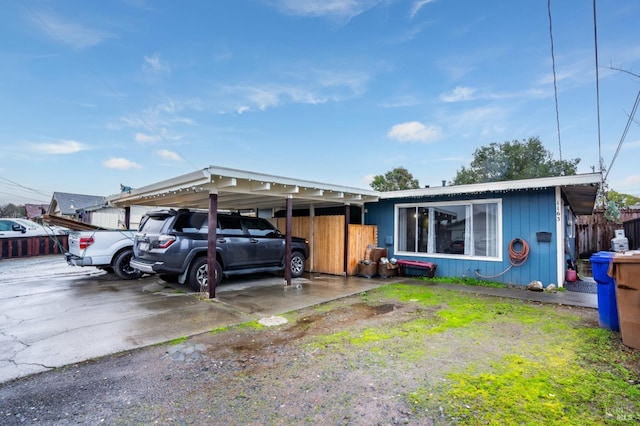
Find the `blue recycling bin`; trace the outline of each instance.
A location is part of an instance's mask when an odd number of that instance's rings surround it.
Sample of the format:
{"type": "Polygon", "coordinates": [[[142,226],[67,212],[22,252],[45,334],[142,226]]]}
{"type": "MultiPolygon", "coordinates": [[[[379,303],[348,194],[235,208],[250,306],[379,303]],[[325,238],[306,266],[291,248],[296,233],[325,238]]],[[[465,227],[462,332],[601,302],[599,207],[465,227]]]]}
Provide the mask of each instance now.
{"type": "Polygon", "coordinates": [[[602,251],[592,254],[590,260],[594,279],[597,283],[597,295],[598,303],[599,323],[600,327],[618,332],[620,330],[615,288],[616,286],[615,279],[608,275],[609,266],[615,254],[614,252],[606,251],[602,251]]]}

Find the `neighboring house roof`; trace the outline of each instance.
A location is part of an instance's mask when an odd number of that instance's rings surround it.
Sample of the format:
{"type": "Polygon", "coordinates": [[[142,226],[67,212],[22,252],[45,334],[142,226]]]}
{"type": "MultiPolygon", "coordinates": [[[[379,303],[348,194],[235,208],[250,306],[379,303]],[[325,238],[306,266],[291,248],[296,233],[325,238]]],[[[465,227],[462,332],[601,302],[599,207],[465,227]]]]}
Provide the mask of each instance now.
{"type": "Polygon", "coordinates": [[[44,204],[25,204],[26,216],[27,218],[31,219],[36,218],[40,218],[44,214],[47,212],[48,205],[44,204]]]}
{"type": "Polygon", "coordinates": [[[87,195],[58,192],[54,192],[49,208],[49,212],[52,213],[56,212],[62,215],[75,215],[80,210],[94,210],[98,207],[106,206],[106,198],[102,196],[87,195]]]}
{"type": "Polygon", "coordinates": [[[568,204],[576,215],[587,215],[592,214],[598,189],[602,179],[601,173],[586,174],[507,181],[476,184],[444,186],[385,192],[380,193],[380,199],[393,199],[417,197],[421,198],[446,195],[469,194],[476,194],[492,192],[503,192],[523,190],[530,190],[560,187],[568,204]]]}

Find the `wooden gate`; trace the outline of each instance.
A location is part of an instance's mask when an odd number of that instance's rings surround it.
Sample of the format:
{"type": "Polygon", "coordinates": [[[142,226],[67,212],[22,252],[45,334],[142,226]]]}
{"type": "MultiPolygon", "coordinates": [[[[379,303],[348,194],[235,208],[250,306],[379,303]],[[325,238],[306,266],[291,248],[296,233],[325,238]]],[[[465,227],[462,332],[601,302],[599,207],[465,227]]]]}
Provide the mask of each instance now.
{"type": "MultiPolygon", "coordinates": [[[[366,247],[371,243],[374,247],[377,243],[377,225],[349,225],[348,229],[349,235],[349,245],[345,248],[345,217],[338,214],[338,216],[314,216],[312,222],[310,217],[292,217],[292,235],[305,238],[310,241],[311,247],[312,259],[307,259],[306,270],[321,273],[340,275],[345,274],[344,259],[345,249],[347,250],[347,275],[355,275],[357,271],[357,263],[364,258],[366,247]]],[[[286,218],[276,218],[276,226],[282,233],[286,230],[286,218]]]]}
{"type": "Polygon", "coordinates": [[[376,248],[378,239],[377,226],[373,225],[354,225],[350,224],[348,228],[349,232],[348,247],[348,252],[347,275],[357,275],[357,265],[360,260],[364,259],[367,246],[371,245],[376,248]]]}

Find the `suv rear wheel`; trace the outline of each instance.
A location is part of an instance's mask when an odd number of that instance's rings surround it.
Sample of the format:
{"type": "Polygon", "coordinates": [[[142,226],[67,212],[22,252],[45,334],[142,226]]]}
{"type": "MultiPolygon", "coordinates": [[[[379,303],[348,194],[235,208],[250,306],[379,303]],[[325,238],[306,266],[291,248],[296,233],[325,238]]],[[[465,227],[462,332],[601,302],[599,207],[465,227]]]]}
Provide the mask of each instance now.
{"type": "MultiPolygon", "coordinates": [[[[195,259],[192,264],[188,276],[187,283],[192,290],[198,292],[207,287],[208,283],[208,277],[207,256],[202,256],[195,259]]],[[[216,286],[222,281],[222,269],[218,261],[216,259],[215,282],[216,286]]]]}

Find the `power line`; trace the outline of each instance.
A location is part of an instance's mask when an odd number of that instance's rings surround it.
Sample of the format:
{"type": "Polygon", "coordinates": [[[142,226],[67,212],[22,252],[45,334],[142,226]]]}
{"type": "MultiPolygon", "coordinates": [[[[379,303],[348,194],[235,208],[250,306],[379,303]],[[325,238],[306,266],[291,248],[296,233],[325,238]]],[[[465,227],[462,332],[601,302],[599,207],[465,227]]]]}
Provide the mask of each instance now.
{"type": "MultiPolygon", "coordinates": [[[[593,16],[594,38],[595,67],[596,81],[597,122],[597,129],[598,149],[599,159],[600,173],[603,174],[603,162],[601,144],[601,136],[600,113],[599,67],[598,54],[597,24],[596,0],[593,0],[593,16]]],[[[604,176],[601,182],[601,187],[604,187],[604,176]]]]}
{"type": "MultiPolygon", "coordinates": [[[[552,25],[551,0],[548,0],[547,4],[549,24],[549,29],[551,49],[552,67],[554,88],[555,108],[556,116],[557,132],[559,151],[559,156],[560,164],[562,164],[562,154],[561,139],[560,126],[559,115],[558,98],[557,81],[555,65],[554,43],[552,25]]],[[[564,175],[564,167],[561,166],[561,175],[564,175]]]]}
{"type": "Polygon", "coordinates": [[[42,201],[38,200],[35,198],[24,196],[18,195],[11,193],[0,191],[0,194],[3,194],[11,196],[13,198],[19,198],[30,201],[34,204],[47,204],[50,202],[48,201],[42,201]]]}
{"type": "Polygon", "coordinates": [[[640,90],[638,93],[631,112],[628,118],[627,123],[624,130],[615,153],[605,175],[604,180],[606,180],[616,158],[617,158],[632,122],[633,122],[638,106],[640,103],[640,90]]]}
{"type": "Polygon", "coordinates": [[[11,180],[3,177],[0,177],[0,181],[1,180],[5,181],[13,185],[30,191],[36,193],[40,195],[48,196],[49,195],[39,190],[28,187],[11,180]]]}

